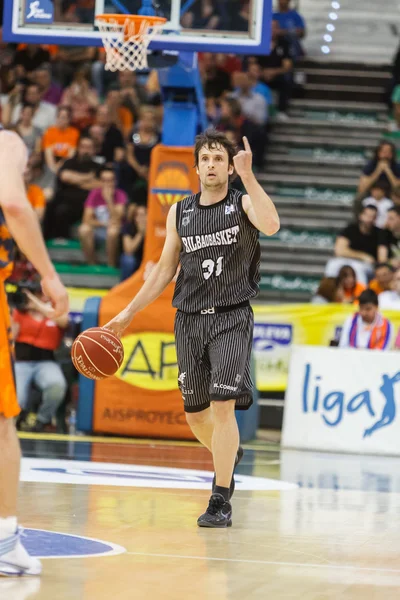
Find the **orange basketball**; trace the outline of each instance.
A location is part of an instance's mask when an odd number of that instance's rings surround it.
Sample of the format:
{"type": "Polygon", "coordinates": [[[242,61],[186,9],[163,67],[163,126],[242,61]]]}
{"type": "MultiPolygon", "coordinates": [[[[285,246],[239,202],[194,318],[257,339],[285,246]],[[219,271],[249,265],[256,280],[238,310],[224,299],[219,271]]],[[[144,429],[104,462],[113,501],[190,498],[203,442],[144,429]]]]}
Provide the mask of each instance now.
{"type": "Polygon", "coordinates": [[[123,345],[118,337],[106,329],[99,327],[95,327],[86,330],[79,335],[74,342],[72,347],[71,354],[72,361],[78,372],[90,379],[95,380],[100,380],[113,375],[117,372],[123,361],[124,353],[123,345]]]}

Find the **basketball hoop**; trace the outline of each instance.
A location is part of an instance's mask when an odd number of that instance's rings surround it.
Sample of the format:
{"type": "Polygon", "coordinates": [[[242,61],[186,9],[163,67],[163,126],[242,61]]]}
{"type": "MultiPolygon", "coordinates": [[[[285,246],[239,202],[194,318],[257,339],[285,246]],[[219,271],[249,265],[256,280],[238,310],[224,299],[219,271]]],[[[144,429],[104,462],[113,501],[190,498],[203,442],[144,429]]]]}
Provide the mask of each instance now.
{"type": "Polygon", "coordinates": [[[125,70],[134,71],[148,68],[147,55],[147,49],[152,39],[161,32],[166,19],[162,17],[143,15],[104,14],[96,16],[95,22],[101,33],[102,39],[106,53],[106,69],[112,71],[121,71],[125,70]]]}

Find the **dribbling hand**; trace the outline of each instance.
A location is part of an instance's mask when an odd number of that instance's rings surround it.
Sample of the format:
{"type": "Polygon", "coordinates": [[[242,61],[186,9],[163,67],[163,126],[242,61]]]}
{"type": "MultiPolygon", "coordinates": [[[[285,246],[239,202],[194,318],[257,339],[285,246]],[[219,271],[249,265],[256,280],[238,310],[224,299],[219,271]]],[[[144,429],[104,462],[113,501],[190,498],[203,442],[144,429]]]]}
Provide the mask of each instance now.
{"type": "Polygon", "coordinates": [[[126,309],[122,311],[115,317],[105,325],[103,327],[108,330],[115,334],[116,336],[120,338],[127,327],[128,327],[132,320],[132,316],[126,309]]]}
{"type": "Polygon", "coordinates": [[[243,137],[244,150],[240,150],[233,159],[234,166],[237,174],[242,178],[252,173],[252,152],[248,141],[246,137],[243,137]]]}

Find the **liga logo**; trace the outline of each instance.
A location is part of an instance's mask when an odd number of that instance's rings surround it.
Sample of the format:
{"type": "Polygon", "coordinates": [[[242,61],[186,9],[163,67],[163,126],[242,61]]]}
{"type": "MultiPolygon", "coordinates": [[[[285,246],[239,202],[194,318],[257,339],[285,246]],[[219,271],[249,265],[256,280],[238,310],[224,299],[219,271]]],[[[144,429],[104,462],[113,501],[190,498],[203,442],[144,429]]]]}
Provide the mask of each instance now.
{"type": "Polygon", "coordinates": [[[153,187],[150,192],[156,196],[163,210],[167,212],[171,205],[181,200],[185,197],[192,194],[191,185],[189,175],[189,169],[187,165],[179,161],[163,162],[158,167],[153,187]]]}
{"type": "Polygon", "coordinates": [[[178,390],[178,368],[175,344],[175,338],[173,333],[155,332],[140,332],[142,333],[128,335],[121,340],[123,344],[125,357],[121,367],[116,376],[123,381],[134,386],[146,389],[162,391],[178,390]]]}

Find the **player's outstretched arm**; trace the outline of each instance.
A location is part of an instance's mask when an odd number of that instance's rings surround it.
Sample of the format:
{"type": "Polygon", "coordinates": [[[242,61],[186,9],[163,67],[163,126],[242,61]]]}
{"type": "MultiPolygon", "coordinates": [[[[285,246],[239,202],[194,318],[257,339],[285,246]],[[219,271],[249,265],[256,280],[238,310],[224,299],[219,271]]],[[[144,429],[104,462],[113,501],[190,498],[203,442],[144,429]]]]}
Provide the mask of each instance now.
{"type": "Polygon", "coordinates": [[[247,138],[243,137],[244,146],[245,150],[239,151],[233,160],[236,171],[241,178],[248,195],[243,197],[243,208],[252,224],[260,231],[266,235],[270,236],[277,232],[280,227],[280,220],[275,206],[273,202],[257,181],[252,170],[252,152],[247,138]]]}
{"type": "Polygon", "coordinates": [[[53,317],[59,317],[68,311],[68,295],[58,276],[50,259],[44,242],[37,217],[26,196],[23,174],[26,167],[27,155],[26,147],[17,134],[7,131],[2,131],[0,135],[0,175],[4,175],[0,180],[0,206],[3,212],[7,226],[12,236],[21,250],[29,259],[42,277],[42,287],[44,292],[50,299],[54,308],[53,317]]]}
{"type": "Polygon", "coordinates": [[[128,327],[136,313],[143,309],[157,298],[158,298],[175,276],[178,266],[181,247],[181,241],[176,229],[176,203],[170,210],[167,219],[167,232],[165,244],[159,261],[140,290],[127,307],[108,323],[104,326],[113,332],[120,337],[124,330],[128,327]]]}

